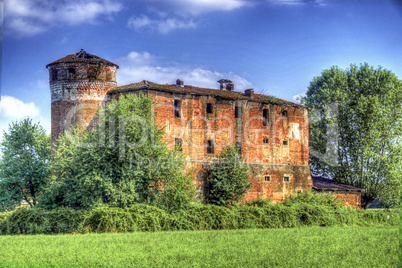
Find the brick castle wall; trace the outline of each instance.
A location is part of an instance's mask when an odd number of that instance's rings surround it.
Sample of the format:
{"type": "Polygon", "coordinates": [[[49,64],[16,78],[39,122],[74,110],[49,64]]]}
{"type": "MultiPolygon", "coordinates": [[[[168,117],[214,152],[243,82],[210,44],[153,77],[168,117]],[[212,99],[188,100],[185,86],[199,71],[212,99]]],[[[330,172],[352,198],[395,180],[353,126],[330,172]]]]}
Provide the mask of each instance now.
{"type": "Polygon", "coordinates": [[[82,63],[60,63],[49,67],[51,97],[52,145],[54,149],[56,147],[58,135],[68,129],[72,125],[76,125],[82,128],[87,127],[95,116],[107,93],[110,89],[116,86],[116,66],[103,66],[102,71],[96,71],[92,64],[82,63]]]}
{"type": "MultiPolygon", "coordinates": [[[[244,159],[250,165],[251,171],[250,179],[252,187],[245,196],[246,201],[263,197],[272,198],[274,202],[283,201],[286,195],[294,194],[298,191],[304,191],[313,187],[308,162],[308,110],[289,107],[283,107],[273,104],[264,104],[246,101],[218,99],[212,96],[203,96],[188,94],[173,94],[168,92],[153,90],[145,90],[141,92],[153,98],[156,103],[156,124],[166,130],[164,140],[168,145],[168,149],[173,149],[177,138],[181,139],[183,152],[189,163],[188,168],[192,170],[193,180],[202,196],[208,191],[203,165],[220,153],[225,145],[232,145],[236,142],[240,142],[244,159]],[[179,100],[181,104],[180,117],[176,117],[174,111],[174,100],[179,100]],[[214,144],[214,154],[207,154],[207,140],[212,140],[214,144]],[[269,117],[268,124],[263,125],[263,109],[269,109],[269,117]],[[241,118],[235,118],[235,106],[241,107],[241,118]],[[207,113],[207,103],[212,104],[212,113],[207,113]],[[283,180],[285,176],[289,178],[288,182],[283,180]],[[270,177],[269,181],[264,180],[266,176],[270,177]],[[264,139],[268,139],[268,143],[264,143],[264,139]],[[287,140],[287,146],[283,142],[287,140]]],[[[110,99],[118,99],[121,94],[139,93],[139,91],[130,92],[112,93],[110,99]]]]}
{"type": "MultiPolygon", "coordinates": [[[[188,93],[175,93],[150,87],[144,90],[130,89],[120,92],[112,91],[108,94],[109,90],[116,87],[116,75],[117,65],[81,51],[48,65],[50,77],[52,120],[52,147],[56,148],[58,135],[74,124],[82,128],[91,127],[95,116],[101,105],[111,99],[117,99],[120,94],[146,93],[155,100],[156,124],[166,130],[164,139],[170,149],[174,148],[176,139],[180,139],[188,164],[188,169],[192,171],[193,179],[199,190],[200,195],[205,196],[208,191],[203,165],[217,156],[225,145],[240,145],[242,154],[251,169],[250,180],[253,186],[245,195],[246,201],[262,197],[272,198],[274,202],[283,201],[285,196],[310,189],[312,184],[308,162],[309,155],[308,140],[308,109],[295,105],[279,105],[274,102],[266,103],[243,99],[231,99],[207,95],[188,93]],[[179,116],[175,115],[175,102],[180,104],[179,116]],[[213,153],[208,153],[207,144],[213,144],[213,153]],[[207,105],[212,109],[207,113],[207,105]]],[[[249,90],[248,95],[253,94],[253,90],[249,90]]],[[[225,86],[220,90],[227,90],[225,86]]]]}

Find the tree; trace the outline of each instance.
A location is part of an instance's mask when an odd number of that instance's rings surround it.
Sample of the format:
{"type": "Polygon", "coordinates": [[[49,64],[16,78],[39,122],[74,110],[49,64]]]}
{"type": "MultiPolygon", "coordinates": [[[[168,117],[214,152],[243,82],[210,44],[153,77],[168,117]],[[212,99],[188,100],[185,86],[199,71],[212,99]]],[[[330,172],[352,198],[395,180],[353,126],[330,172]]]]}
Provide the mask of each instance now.
{"type": "Polygon", "coordinates": [[[242,200],[244,195],[252,185],[249,179],[249,169],[247,165],[243,163],[243,159],[237,147],[233,146],[225,146],[223,149],[221,154],[207,166],[207,172],[209,187],[209,192],[207,202],[215,205],[226,206],[233,204],[242,200]]]}
{"type": "Polygon", "coordinates": [[[26,118],[18,122],[14,122],[9,125],[8,132],[4,131],[0,149],[2,155],[0,161],[0,211],[11,210],[20,205],[23,199],[32,207],[37,205],[37,201],[43,189],[49,178],[50,142],[50,137],[39,124],[33,124],[31,119],[26,118]]]}
{"type": "Polygon", "coordinates": [[[155,115],[152,110],[153,103],[152,98],[141,95],[134,95],[121,96],[119,100],[114,100],[98,113],[95,129],[90,131],[74,128],[71,134],[66,131],[59,141],[59,145],[55,153],[52,167],[54,175],[47,191],[46,199],[43,203],[48,207],[67,206],[77,208],[89,208],[102,204],[107,204],[119,207],[125,207],[137,202],[160,206],[171,209],[186,205],[195,196],[195,188],[189,175],[184,170],[184,160],[178,151],[170,151],[161,140],[164,132],[155,125],[154,120],[155,115]]]}
{"type": "Polygon", "coordinates": [[[400,198],[399,191],[402,177],[400,172],[402,151],[402,82],[392,72],[381,67],[375,69],[366,63],[359,66],[352,65],[346,70],[342,70],[335,66],[328,70],[324,70],[320,77],[315,77],[308,88],[307,95],[302,101],[307,106],[314,109],[310,117],[310,166],[313,173],[328,176],[341,183],[348,183],[365,189],[362,198],[362,203],[365,209],[376,199],[381,200],[389,205],[399,204],[400,198]]]}

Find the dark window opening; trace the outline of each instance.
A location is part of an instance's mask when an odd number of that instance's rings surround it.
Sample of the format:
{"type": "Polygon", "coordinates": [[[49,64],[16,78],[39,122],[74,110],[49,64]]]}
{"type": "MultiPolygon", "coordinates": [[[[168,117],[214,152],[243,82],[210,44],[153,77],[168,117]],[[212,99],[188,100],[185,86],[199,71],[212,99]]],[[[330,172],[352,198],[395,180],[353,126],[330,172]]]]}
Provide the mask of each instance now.
{"type": "Polygon", "coordinates": [[[213,140],[207,140],[207,153],[210,154],[214,154],[214,144],[213,140]]]}
{"type": "Polygon", "coordinates": [[[241,107],[239,106],[235,106],[235,118],[241,118],[241,107]]]}
{"type": "Polygon", "coordinates": [[[68,71],[68,78],[71,79],[75,79],[76,77],[76,73],[74,68],[69,68],[68,71]]]}
{"type": "Polygon", "coordinates": [[[288,112],[287,111],[283,111],[282,113],[282,117],[284,117],[284,118],[288,116],[288,112]]]}
{"type": "Polygon", "coordinates": [[[179,151],[182,151],[182,139],[180,138],[175,138],[175,149],[179,151]]]}
{"type": "Polygon", "coordinates": [[[268,109],[263,109],[263,126],[267,126],[269,121],[268,119],[269,113],[268,109]]]}
{"type": "Polygon", "coordinates": [[[288,140],[283,140],[283,145],[288,145],[288,140]]]}
{"type": "Polygon", "coordinates": [[[174,110],[175,118],[181,118],[181,101],[176,99],[174,101],[174,110]]]}
{"type": "Polygon", "coordinates": [[[269,139],[268,138],[264,138],[263,141],[264,144],[269,144],[269,139]]]}
{"type": "Polygon", "coordinates": [[[267,175],[265,176],[264,177],[264,181],[271,181],[271,177],[267,175]]]}
{"type": "Polygon", "coordinates": [[[288,176],[284,176],[284,182],[289,182],[290,178],[288,176]]]}
{"type": "Polygon", "coordinates": [[[206,111],[208,114],[212,114],[213,112],[213,110],[212,103],[207,103],[206,111]]]}
{"type": "Polygon", "coordinates": [[[91,69],[88,73],[88,78],[91,79],[96,79],[97,77],[97,75],[94,69],[91,69]]]}
{"type": "Polygon", "coordinates": [[[52,81],[57,80],[58,76],[58,71],[54,69],[54,70],[51,71],[51,77],[52,81]]]}
{"type": "Polygon", "coordinates": [[[236,142],[236,146],[239,151],[240,155],[242,152],[242,143],[240,142],[236,142]]]}
{"type": "Polygon", "coordinates": [[[106,80],[108,81],[112,81],[112,72],[111,71],[107,71],[106,74],[106,80]]]}

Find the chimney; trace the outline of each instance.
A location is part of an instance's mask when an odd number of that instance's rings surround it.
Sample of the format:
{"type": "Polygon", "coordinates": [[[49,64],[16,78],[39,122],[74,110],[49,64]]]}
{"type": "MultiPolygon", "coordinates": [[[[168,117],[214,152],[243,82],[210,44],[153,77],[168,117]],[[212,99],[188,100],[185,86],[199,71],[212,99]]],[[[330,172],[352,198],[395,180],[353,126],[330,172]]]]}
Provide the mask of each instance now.
{"type": "Polygon", "coordinates": [[[251,89],[246,89],[245,92],[245,96],[250,97],[254,95],[254,91],[251,87],[251,89]]]}
{"type": "Polygon", "coordinates": [[[223,90],[234,91],[234,85],[232,81],[227,79],[222,79],[218,81],[220,84],[220,89],[223,90]]]}
{"type": "Polygon", "coordinates": [[[178,79],[176,81],[176,86],[180,87],[184,87],[184,82],[182,80],[178,79]]]}

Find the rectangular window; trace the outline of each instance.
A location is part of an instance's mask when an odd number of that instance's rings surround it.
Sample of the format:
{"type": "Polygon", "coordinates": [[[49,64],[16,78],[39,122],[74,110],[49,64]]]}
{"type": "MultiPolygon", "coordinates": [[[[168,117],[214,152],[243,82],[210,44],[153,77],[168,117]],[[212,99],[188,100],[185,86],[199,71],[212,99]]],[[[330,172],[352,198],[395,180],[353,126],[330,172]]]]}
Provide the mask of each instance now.
{"type": "Polygon", "coordinates": [[[271,177],[269,175],[265,175],[267,176],[264,176],[264,181],[268,181],[267,182],[271,181],[271,177]]]}
{"type": "Polygon", "coordinates": [[[263,141],[264,144],[269,144],[269,139],[268,138],[264,138],[263,141]]]}
{"type": "Polygon", "coordinates": [[[236,146],[239,151],[240,155],[242,152],[242,143],[240,142],[236,142],[236,146]]]}
{"type": "Polygon", "coordinates": [[[182,151],[182,139],[180,138],[175,138],[175,149],[179,151],[182,151]]]}
{"type": "Polygon", "coordinates": [[[288,145],[288,140],[283,140],[283,145],[288,145]]]}
{"type": "Polygon", "coordinates": [[[291,179],[287,176],[284,176],[284,182],[289,182],[290,180],[291,179]]]}
{"type": "Polygon", "coordinates": [[[214,154],[214,144],[213,140],[207,140],[207,153],[210,154],[214,154]]]}
{"type": "Polygon", "coordinates": [[[241,118],[241,107],[239,106],[235,106],[235,118],[241,118]]]}
{"type": "Polygon", "coordinates": [[[283,111],[282,114],[282,115],[283,118],[287,118],[288,114],[288,112],[287,111],[283,111]]]}
{"type": "Polygon", "coordinates": [[[181,118],[181,101],[177,99],[175,99],[174,102],[174,110],[175,118],[181,118]]]}
{"type": "Polygon", "coordinates": [[[213,112],[213,110],[212,103],[207,103],[206,111],[208,114],[212,114],[213,112]]]}
{"type": "Polygon", "coordinates": [[[268,109],[263,109],[263,126],[268,126],[269,120],[268,121],[269,113],[268,109]]]}

